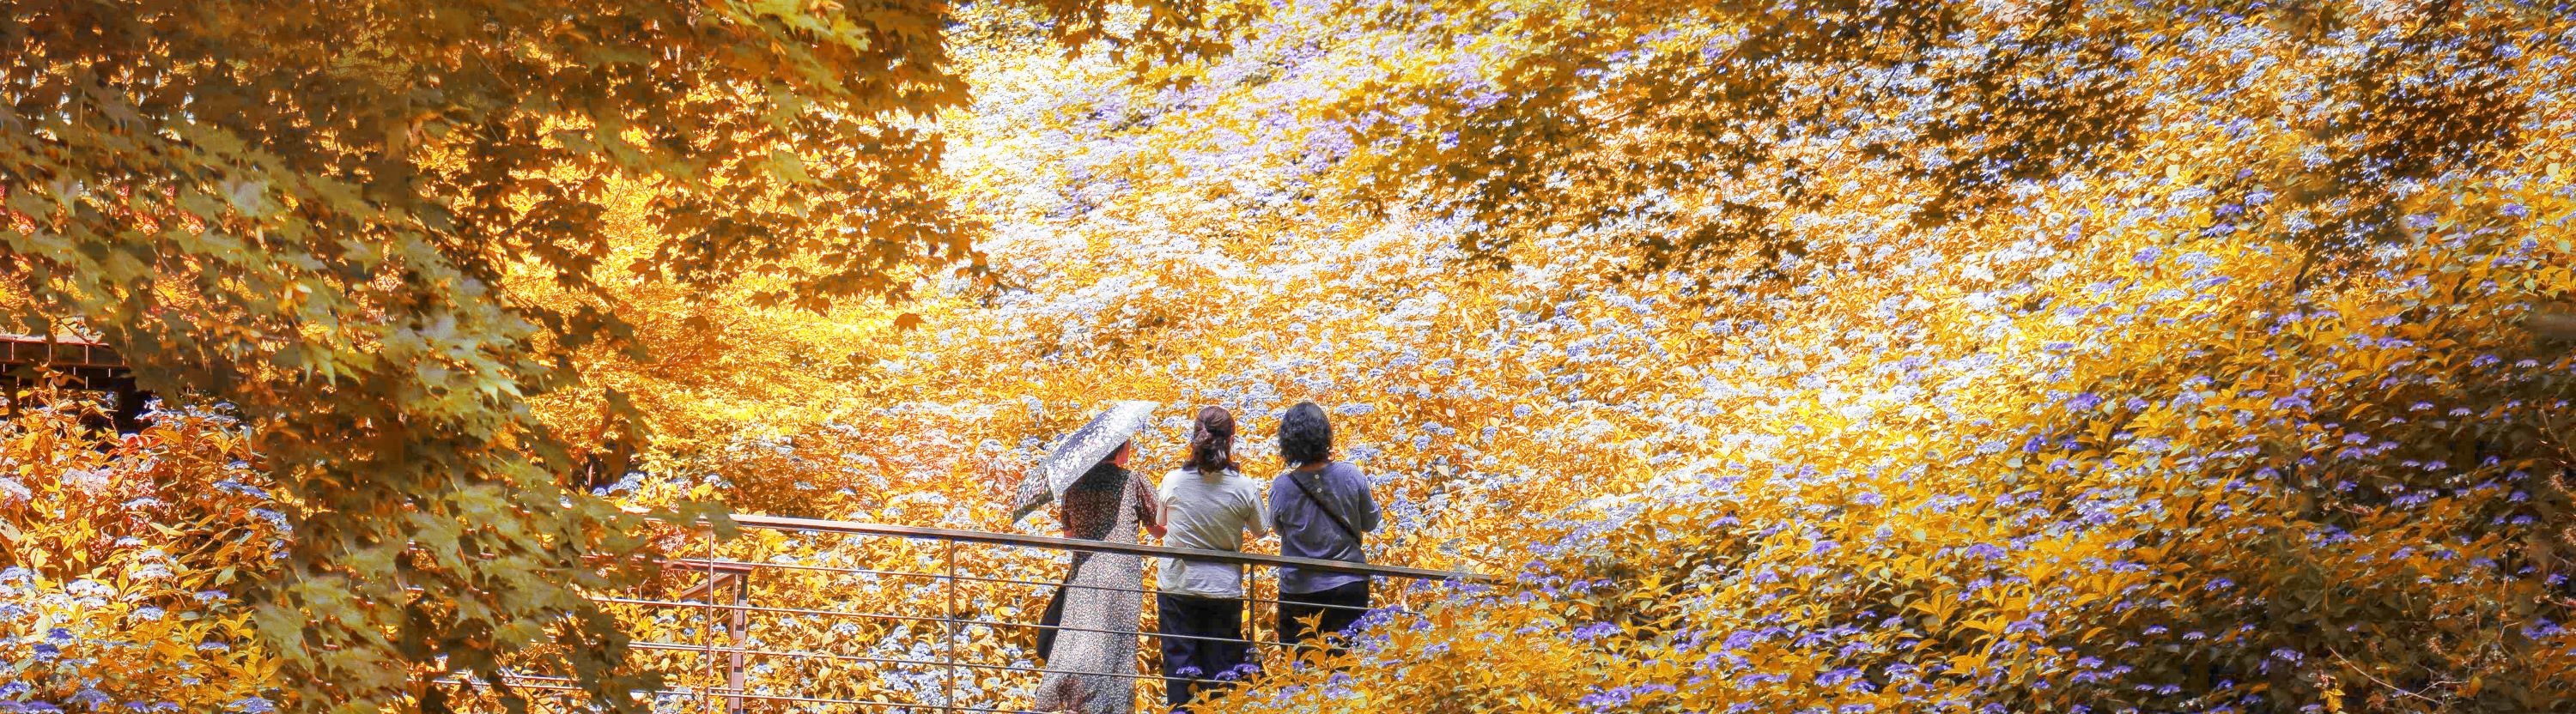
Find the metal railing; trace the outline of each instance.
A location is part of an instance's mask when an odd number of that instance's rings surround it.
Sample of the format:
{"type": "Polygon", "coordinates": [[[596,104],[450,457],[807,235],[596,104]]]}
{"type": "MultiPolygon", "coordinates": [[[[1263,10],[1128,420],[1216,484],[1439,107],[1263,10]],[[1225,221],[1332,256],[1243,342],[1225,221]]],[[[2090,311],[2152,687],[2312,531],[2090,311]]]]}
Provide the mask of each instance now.
{"type": "MultiPolygon", "coordinates": [[[[1166,680],[1160,671],[1160,639],[1190,637],[1157,633],[1151,574],[1131,587],[1093,587],[1095,591],[1135,592],[1142,604],[1138,631],[1040,624],[1038,603],[1063,582],[1060,553],[1111,554],[1237,564],[1244,574],[1245,635],[1259,668],[1289,666],[1297,654],[1276,632],[1278,567],[1347,573],[1404,583],[1374,602],[1373,617],[1403,617],[1420,598],[1443,596],[1443,588],[1494,581],[1476,573],[1027,535],[785,517],[737,515],[731,518],[743,531],[727,541],[702,522],[679,532],[695,540],[667,552],[695,554],[665,561],[664,580],[633,592],[593,597],[630,623],[636,660],[664,674],[664,688],[650,693],[657,711],[762,714],[785,712],[1033,712],[1031,694],[1047,669],[1027,642],[1040,630],[1130,635],[1139,639],[1137,667],[1124,672],[1089,672],[1135,682],[1136,711],[1161,711],[1166,680]],[[817,552],[834,558],[828,563],[803,562],[817,552]],[[870,602],[902,611],[850,606],[870,602]]],[[[501,682],[447,681],[472,701],[494,683],[526,692],[551,692],[565,710],[580,710],[580,690],[571,679],[531,672],[504,674],[501,682]]]]}

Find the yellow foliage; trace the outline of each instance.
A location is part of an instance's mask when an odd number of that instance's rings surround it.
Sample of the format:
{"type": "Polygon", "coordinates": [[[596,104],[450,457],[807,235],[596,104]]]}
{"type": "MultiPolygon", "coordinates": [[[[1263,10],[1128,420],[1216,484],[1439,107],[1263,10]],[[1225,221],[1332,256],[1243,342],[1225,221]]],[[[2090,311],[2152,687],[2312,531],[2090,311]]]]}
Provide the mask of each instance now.
{"type": "Polygon", "coordinates": [[[251,464],[245,431],[227,418],[205,414],[165,414],[141,433],[120,438],[95,434],[82,424],[78,406],[33,411],[0,426],[7,454],[0,466],[0,535],[10,546],[0,556],[0,659],[11,663],[0,682],[0,701],[53,703],[77,711],[197,712],[261,708],[274,693],[279,662],[259,645],[249,614],[229,592],[248,572],[265,571],[284,544],[269,479],[251,464]]]}
{"type": "MultiPolygon", "coordinates": [[[[963,54],[978,100],[939,117],[948,153],[941,194],[983,227],[992,283],[927,276],[904,304],[778,308],[776,275],[684,288],[643,278],[551,293],[541,270],[513,274],[517,292],[562,313],[587,306],[626,317],[635,334],[573,349],[583,382],[529,400],[544,423],[598,456],[592,484],[633,507],[720,496],[741,511],[1045,534],[1054,523],[1004,521],[1006,494],[1046,443],[1113,399],[1166,405],[1140,439],[1139,472],[1162,473],[1181,455],[1187,407],[1218,403],[1240,414],[1248,474],[1275,474],[1277,413],[1303,399],[1332,408],[1342,456],[1366,469],[1391,526],[1370,544],[1375,562],[1488,571],[1513,580],[1378,618],[1339,661],[1271,659],[1263,676],[1199,712],[2499,711],[2560,709],[2576,695],[2567,405],[2576,395],[2576,357],[2542,331],[2576,295],[2576,258],[2565,20],[2482,7],[2473,24],[2514,40],[2498,94],[2529,103],[2512,141],[2460,140],[2396,179],[2385,116],[2330,137],[2345,111],[2424,96],[2338,97],[2383,36],[2410,25],[2340,6],[2264,25],[2193,11],[2129,16],[2083,43],[2118,59],[2125,134],[2042,161],[2053,172],[1962,189],[1952,165],[2013,151],[1980,135],[1940,135],[1953,157],[1842,149],[1833,141],[1908,132],[1909,68],[1777,76],[1806,120],[1868,115],[1828,131],[1785,120],[1727,135],[1730,97],[1635,114],[1673,86],[1628,74],[1591,95],[1548,88],[1613,73],[1625,41],[1672,53],[1763,28],[1718,4],[1439,3],[1462,19],[1288,2],[1223,60],[1167,69],[1190,84],[1137,83],[1125,63],[1002,41],[963,54]],[[1562,151],[1498,127],[1476,104],[1520,101],[1513,116],[1619,127],[1562,151]],[[1743,174],[1694,152],[1716,141],[1748,151],[1743,174]],[[1873,101],[1844,106],[1833,82],[1864,83],[1873,101]],[[1664,33],[1655,23],[1694,11],[1714,20],[1664,33]],[[1366,126],[1350,110],[1373,102],[1390,121],[1366,126]]],[[[938,671],[848,659],[947,656],[919,623],[835,620],[790,611],[756,617],[762,646],[845,658],[760,660],[752,686],[816,697],[911,700],[945,689],[938,671]]],[[[929,614],[1028,623],[1043,602],[1029,586],[785,568],[750,589],[761,607],[929,614]]],[[[939,569],[949,552],[909,541],[757,532],[707,551],[730,559],[894,571],[939,569]]],[[[609,184],[607,275],[669,246],[644,217],[652,186],[609,184]]],[[[643,641],[702,641],[705,614],[613,606],[643,641]]],[[[1059,566],[1035,554],[962,548],[962,571],[1044,583],[1059,566]]],[[[960,659],[1022,666],[1032,659],[1025,633],[974,626],[960,659]]],[[[2005,2],[1934,39],[1974,44],[2045,11],[2005,2]]],[[[957,689],[966,702],[1021,707],[1026,680],[978,672],[957,689]]],[[[1942,117],[2055,75],[2041,72],[1943,99],[1942,117]]],[[[647,649],[639,663],[702,684],[703,661],[647,649]]],[[[672,596],[689,575],[666,572],[638,595],[672,596]]],[[[2381,64],[2444,66],[2411,54],[2381,64]]]]}

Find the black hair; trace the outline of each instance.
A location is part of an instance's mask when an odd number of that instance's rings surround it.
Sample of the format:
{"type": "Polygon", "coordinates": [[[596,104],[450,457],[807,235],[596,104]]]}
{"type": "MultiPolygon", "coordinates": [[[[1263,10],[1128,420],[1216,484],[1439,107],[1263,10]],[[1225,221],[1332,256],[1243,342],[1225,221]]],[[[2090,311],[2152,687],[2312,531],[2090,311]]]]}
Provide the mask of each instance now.
{"type": "Polygon", "coordinates": [[[1189,447],[1190,451],[1187,466],[1202,474],[1215,474],[1237,469],[1231,454],[1237,425],[1229,410],[1216,406],[1208,406],[1199,411],[1189,447]]]}
{"type": "Polygon", "coordinates": [[[1120,442],[1120,445],[1102,457],[1100,461],[1093,466],[1094,471],[1103,467],[1119,468],[1115,461],[1119,454],[1123,451],[1129,451],[1133,446],[1132,440],[1120,442]]]}
{"type": "Polygon", "coordinates": [[[1278,434],[1279,450],[1283,459],[1293,465],[1323,462],[1329,457],[1333,443],[1332,428],[1323,409],[1312,402],[1301,402],[1291,408],[1282,416],[1278,434]]]}

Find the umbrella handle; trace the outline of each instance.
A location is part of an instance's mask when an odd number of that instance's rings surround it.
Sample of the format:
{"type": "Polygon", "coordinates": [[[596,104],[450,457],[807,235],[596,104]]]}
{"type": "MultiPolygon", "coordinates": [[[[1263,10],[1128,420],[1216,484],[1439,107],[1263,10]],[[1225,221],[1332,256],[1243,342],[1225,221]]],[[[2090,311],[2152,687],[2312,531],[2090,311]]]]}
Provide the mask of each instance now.
{"type": "Polygon", "coordinates": [[[1017,490],[1007,522],[1016,523],[1030,513],[1053,502],[1053,493],[1045,486],[1044,479],[1024,476],[1017,490]]]}

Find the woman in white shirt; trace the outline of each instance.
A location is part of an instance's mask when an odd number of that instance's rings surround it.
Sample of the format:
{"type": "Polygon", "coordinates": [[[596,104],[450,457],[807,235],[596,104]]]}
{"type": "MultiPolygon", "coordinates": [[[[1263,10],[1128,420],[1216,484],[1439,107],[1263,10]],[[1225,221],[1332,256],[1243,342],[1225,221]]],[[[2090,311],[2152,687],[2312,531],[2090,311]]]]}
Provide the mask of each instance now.
{"type": "MultiPolygon", "coordinates": [[[[1243,581],[1240,565],[1164,558],[1158,561],[1157,601],[1168,703],[1178,713],[1203,692],[1210,692],[1224,679],[1239,677],[1253,667],[1243,632],[1243,581]]],[[[1198,412],[1187,463],[1164,477],[1158,492],[1156,513],[1165,520],[1164,545],[1172,547],[1239,552],[1247,534],[1256,539],[1267,534],[1268,517],[1262,498],[1263,485],[1239,474],[1231,457],[1236,427],[1233,416],[1223,408],[1209,405],[1198,412]]]]}

